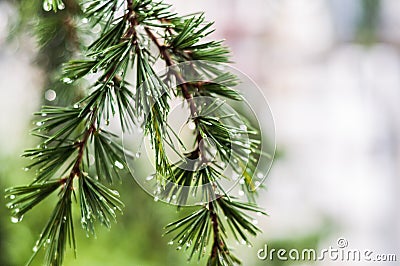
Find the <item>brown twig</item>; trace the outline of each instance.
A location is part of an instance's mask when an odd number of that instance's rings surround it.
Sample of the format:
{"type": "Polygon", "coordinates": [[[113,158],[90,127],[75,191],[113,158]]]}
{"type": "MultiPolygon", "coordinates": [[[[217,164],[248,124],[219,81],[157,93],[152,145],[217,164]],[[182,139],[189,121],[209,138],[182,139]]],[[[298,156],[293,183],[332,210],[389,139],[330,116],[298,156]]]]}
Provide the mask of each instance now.
{"type": "Polygon", "coordinates": [[[212,224],[213,232],[213,243],[211,251],[211,256],[212,258],[216,258],[218,255],[218,250],[220,245],[219,228],[218,218],[214,208],[214,203],[212,202],[210,202],[208,206],[209,206],[210,216],[212,224]]]}
{"type": "Polygon", "coordinates": [[[72,188],[72,181],[75,177],[79,177],[82,173],[81,169],[81,165],[83,160],[84,155],[84,151],[90,136],[96,131],[95,122],[96,124],[97,118],[97,108],[94,108],[92,112],[91,113],[92,118],[91,119],[89,127],[85,133],[81,141],[77,142],[78,154],[74,164],[72,168],[68,178],[64,182],[68,185],[71,190],[72,188]]]}
{"type": "MultiPolygon", "coordinates": [[[[188,103],[189,104],[192,117],[195,118],[197,115],[197,109],[193,100],[193,98],[188,89],[186,80],[183,78],[182,74],[172,67],[170,71],[174,74],[174,75],[177,80],[178,83],[184,97],[188,103]]],[[[157,47],[162,57],[165,61],[167,66],[171,67],[175,64],[167,49],[167,45],[161,44],[157,38],[153,33],[148,27],[144,27],[147,34],[153,42],[157,47]]]]}

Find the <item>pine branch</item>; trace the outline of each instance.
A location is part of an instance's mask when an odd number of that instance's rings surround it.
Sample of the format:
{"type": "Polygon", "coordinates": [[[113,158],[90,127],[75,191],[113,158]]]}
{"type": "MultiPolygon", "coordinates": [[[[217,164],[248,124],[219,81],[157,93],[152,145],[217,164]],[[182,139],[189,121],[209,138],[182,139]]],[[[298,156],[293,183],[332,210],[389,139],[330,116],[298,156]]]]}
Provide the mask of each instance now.
{"type": "MultiPolygon", "coordinates": [[[[197,112],[195,104],[193,101],[193,97],[192,96],[189,92],[189,90],[186,85],[187,83],[180,73],[174,69],[172,69],[173,74],[176,78],[184,96],[184,97],[187,101],[190,107],[191,114],[194,118],[197,112]]],[[[149,28],[150,27],[145,27],[145,30],[153,42],[156,45],[160,52],[168,67],[175,65],[175,63],[167,50],[167,47],[159,42],[157,38],[149,28]]]]}
{"type": "Polygon", "coordinates": [[[27,264],[30,264],[40,248],[46,247],[46,252],[45,259],[48,265],[61,265],[63,261],[67,243],[73,248],[75,255],[76,253],[76,247],[74,234],[74,230],[71,206],[71,197],[73,192],[72,179],[62,180],[63,186],[59,194],[60,198],[48,222],[40,235],[40,236],[33,249],[34,253],[27,264]]]}
{"type": "Polygon", "coordinates": [[[207,246],[212,238],[212,243],[207,265],[229,265],[240,264],[240,260],[234,255],[228,247],[226,240],[227,233],[226,226],[228,226],[235,239],[241,243],[249,245],[249,239],[243,231],[247,230],[248,234],[255,236],[259,230],[255,225],[256,220],[252,220],[249,216],[242,211],[256,212],[259,216],[267,214],[253,204],[244,203],[222,196],[216,200],[205,205],[199,210],[175,222],[171,223],[166,226],[166,234],[174,233],[175,235],[169,243],[171,245],[177,243],[177,249],[179,250],[185,247],[185,250],[191,249],[189,260],[193,257],[195,253],[198,253],[198,260],[207,253],[207,246]]]}
{"type": "MultiPolygon", "coordinates": [[[[230,133],[232,129],[225,128],[218,120],[213,117],[209,117],[198,110],[188,87],[187,82],[176,68],[170,68],[170,70],[175,77],[183,95],[189,106],[191,113],[191,117],[198,132],[196,137],[197,147],[195,151],[202,164],[207,164],[208,161],[203,153],[204,148],[203,146],[204,136],[213,139],[217,145],[221,155],[228,161],[233,147],[231,141],[230,133]]],[[[218,186],[218,179],[206,174],[206,181],[198,176],[193,179],[190,173],[196,168],[192,167],[190,171],[181,170],[182,167],[178,166],[175,172],[184,172],[173,175],[173,180],[175,184],[179,184],[179,187],[198,186],[198,181],[193,184],[192,180],[203,180],[204,183],[211,183],[207,199],[208,203],[207,206],[213,234],[213,242],[210,256],[208,261],[208,265],[228,265],[241,262],[230,253],[226,245],[225,241],[220,238],[220,229],[219,217],[214,207],[213,199],[219,202],[224,202],[217,194],[215,190],[218,186]]],[[[199,49],[203,45],[195,45],[212,24],[210,23],[193,33],[193,28],[197,28],[204,19],[201,15],[198,19],[194,17],[188,20],[180,33],[174,38],[170,36],[171,41],[169,47],[161,43],[149,27],[145,27],[146,33],[157,47],[163,59],[168,67],[174,66],[175,64],[169,51],[175,51],[182,50],[183,57],[193,60],[198,58],[201,53],[194,55],[193,50],[199,49]],[[185,49],[194,49],[191,51],[185,51],[185,49]],[[187,35],[190,31],[191,35],[187,35]]],[[[189,192],[181,189],[181,193],[178,193],[178,201],[180,205],[186,202],[189,192]]],[[[174,186],[169,183],[164,191],[164,196],[171,194],[175,195],[178,191],[178,187],[172,188],[174,186]]],[[[237,80],[228,73],[225,73],[219,77],[219,81],[230,80],[232,84],[237,80]]],[[[241,156],[248,155],[247,149],[240,147],[234,151],[241,156]]],[[[208,89],[203,89],[206,85],[211,89],[209,85],[213,83],[195,83],[200,91],[208,89]]],[[[236,100],[241,100],[237,93],[232,93],[224,94],[236,100]]],[[[234,129],[237,132],[246,131],[242,133],[247,133],[247,130],[234,129]]],[[[172,30],[166,31],[172,35],[172,30]]],[[[209,59],[207,53],[205,59],[209,59]]],[[[210,33],[205,33],[204,36],[208,35],[210,33]]],[[[207,114],[207,108],[206,111],[201,110],[207,114]]],[[[251,184],[251,179],[247,181],[251,184]]],[[[202,172],[201,169],[196,171],[202,172]]],[[[219,48],[225,52],[223,48],[219,48]]],[[[221,61],[221,58],[216,59],[221,61]]]]}
{"type": "MultiPolygon", "coordinates": [[[[253,204],[235,201],[222,187],[221,180],[228,179],[221,164],[229,164],[241,179],[240,183],[251,198],[254,174],[260,153],[257,132],[239,115],[233,114],[225,105],[227,99],[240,102],[244,99],[233,87],[238,84],[237,78],[231,73],[221,70],[213,64],[229,62],[229,50],[218,41],[201,42],[203,38],[213,32],[212,23],[206,22],[202,14],[181,17],[170,11],[170,6],[161,2],[132,0],[118,1],[91,0],[85,3],[85,15],[91,25],[102,25],[101,34],[87,49],[83,57],[65,64],[62,79],[69,84],[90,77],[96,77],[96,81],[90,84],[87,96],[82,98],[72,107],[45,107],[37,114],[41,117],[32,133],[44,140],[37,148],[28,150],[23,155],[34,160],[26,169],[35,168],[38,174],[32,184],[7,190],[14,221],[18,221],[31,209],[59,189],[57,204],[34,249],[34,257],[41,248],[46,248],[46,264],[51,265],[61,265],[67,243],[75,250],[75,243],[72,210],[72,197],[76,198],[74,183],[78,185],[81,225],[88,235],[95,234],[95,221],[99,222],[108,228],[116,218],[116,212],[122,212],[123,203],[118,199],[119,194],[103,183],[112,183],[115,178],[120,179],[120,171],[128,167],[124,157],[128,154],[116,140],[116,135],[104,129],[117,114],[123,131],[131,131],[135,125],[141,126],[150,138],[155,158],[157,183],[163,185],[160,194],[163,198],[174,199],[180,208],[198,196],[202,203],[198,211],[167,226],[167,232],[176,234],[172,241],[177,241],[179,249],[192,247],[189,259],[198,251],[198,260],[208,252],[208,265],[229,265],[241,263],[228,248],[226,227],[230,229],[230,234],[238,241],[249,243],[248,235],[256,235],[259,231],[247,212],[266,214],[253,204]],[[174,96],[183,98],[191,112],[188,121],[194,124],[194,148],[183,154],[178,162],[170,163],[166,150],[166,144],[176,151],[173,140],[177,135],[167,122],[171,100],[174,96]],[[169,69],[166,75],[157,75],[153,66],[162,60],[169,69]],[[132,84],[127,77],[127,72],[132,68],[135,72],[136,81],[132,84]],[[187,63],[188,69],[180,68],[178,63],[187,63]],[[191,82],[192,75],[202,80],[191,82]],[[174,81],[178,84],[176,88],[169,88],[174,81]],[[192,60],[208,60],[196,64],[192,60]],[[90,161],[90,155],[95,159],[92,167],[90,161]],[[159,52],[154,52],[151,46],[155,46],[159,52]],[[218,155],[213,154],[214,147],[218,155]]],[[[60,10],[60,0],[45,0],[46,9],[60,10]]]]}

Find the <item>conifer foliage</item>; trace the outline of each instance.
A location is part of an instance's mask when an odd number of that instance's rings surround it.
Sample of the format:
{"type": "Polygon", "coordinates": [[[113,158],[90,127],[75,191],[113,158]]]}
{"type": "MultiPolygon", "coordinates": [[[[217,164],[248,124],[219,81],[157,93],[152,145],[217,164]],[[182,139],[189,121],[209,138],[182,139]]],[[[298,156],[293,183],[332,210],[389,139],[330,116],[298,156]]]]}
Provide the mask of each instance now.
{"type": "MultiPolygon", "coordinates": [[[[196,211],[166,226],[166,235],[172,238],[169,243],[179,250],[187,250],[189,259],[207,257],[207,265],[228,265],[239,264],[240,260],[232,253],[227,239],[232,238],[241,243],[249,245],[249,237],[259,233],[251,214],[265,214],[254,202],[254,184],[253,179],[258,161],[262,155],[257,128],[253,128],[242,116],[233,114],[224,105],[225,101],[241,102],[243,97],[234,88],[238,81],[234,75],[220,68],[219,64],[229,62],[229,50],[219,41],[203,41],[212,31],[212,23],[206,22],[203,14],[181,16],[173,12],[170,5],[152,0],[88,0],[79,2],[83,11],[82,16],[92,27],[100,25],[101,30],[95,41],[85,48],[82,58],[68,62],[64,65],[61,79],[72,86],[85,79],[91,83],[87,90],[87,95],[71,106],[45,106],[36,115],[38,119],[32,134],[40,138],[41,142],[37,147],[24,151],[23,156],[32,159],[32,163],[25,168],[35,170],[36,176],[29,185],[10,188],[6,191],[13,221],[18,222],[30,210],[53,194],[57,194],[57,202],[34,247],[34,256],[43,248],[47,265],[62,265],[65,251],[68,246],[75,250],[74,230],[76,222],[72,213],[72,208],[80,208],[80,225],[90,235],[95,233],[95,224],[100,223],[109,228],[124,206],[118,192],[109,188],[110,184],[121,179],[121,172],[129,167],[127,161],[132,157],[121,144],[117,135],[108,130],[108,124],[116,116],[123,131],[131,131],[138,127],[142,128],[151,141],[156,168],[154,176],[159,186],[156,196],[165,199],[175,198],[175,205],[186,206],[191,197],[201,195],[196,211]],[[167,123],[171,99],[177,97],[183,100],[190,113],[188,120],[194,127],[193,147],[187,149],[178,162],[171,162],[168,157],[167,148],[178,149],[172,140],[178,136],[167,123]],[[231,195],[221,184],[223,180],[231,180],[221,165],[230,165],[247,197],[247,202],[241,201],[231,195]],[[169,69],[165,74],[158,74],[154,67],[161,62],[169,69]],[[193,81],[193,77],[202,77],[201,81],[193,81]]],[[[62,12],[66,5],[60,0],[44,0],[43,9],[62,12]]]]}

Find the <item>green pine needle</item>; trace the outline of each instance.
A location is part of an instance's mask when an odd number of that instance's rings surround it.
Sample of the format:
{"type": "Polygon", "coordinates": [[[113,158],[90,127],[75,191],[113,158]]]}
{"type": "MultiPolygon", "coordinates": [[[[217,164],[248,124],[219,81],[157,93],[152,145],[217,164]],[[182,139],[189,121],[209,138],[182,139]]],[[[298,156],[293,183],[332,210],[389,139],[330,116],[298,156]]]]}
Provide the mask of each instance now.
{"type": "MultiPolygon", "coordinates": [[[[58,200],[34,248],[34,254],[28,264],[42,248],[45,253],[45,265],[62,265],[66,248],[70,246],[75,252],[74,221],[72,208],[79,207],[81,224],[87,234],[95,234],[96,222],[109,228],[123,208],[118,192],[108,187],[117,179],[123,180],[122,173],[129,167],[125,159],[131,156],[121,145],[116,134],[109,131],[107,127],[117,117],[122,131],[132,131],[137,127],[141,127],[145,135],[149,137],[154,154],[156,180],[163,199],[174,199],[174,203],[181,207],[196,200],[202,204],[197,211],[166,226],[166,233],[175,235],[170,243],[176,245],[178,250],[189,250],[189,260],[197,255],[198,260],[207,255],[207,265],[231,265],[241,263],[229,247],[229,238],[249,245],[250,237],[260,233],[249,213],[265,214],[256,204],[237,201],[222,188],[222,181],[231,180],[221,165],[228,165],[238,174],[250,203],[255,201],[253,178],[259,161],[264,155],[260,148],[259,132],[242,115],[233,113],[226,105],[229,101],[242,102],[244,97],[234,88],[240,82],[235,75],[219,68],[218,63],[229,63],[229,49],[219,41],[204,41],[213,31],[213,22],[206,22],[204,13],[181,16],[172,11],[171,6],[160,1],[146,0],[90,0],[82,2],[84,11],[81,15],[91,26],[101,28],[95,39],[87,48],[80,46],[79,57],[64,64],[61,77],[56,78],[58,82],[65,82],[64,86],[86,86],[85,95],[73,96],[79,99],[65,107],[45,106],[36,115],[40,117],[31,133],[43,141],[35,148],[26,150],[22,156],[33,159],[26,169],[35,169],[36,176],[30,185],[11,188],[6,191],[13,219],[17,222],[33,208],[59,189],[58,200]],[[177,153],[179,149],[175,143],[183,144],[178,135],[167,122],[171,101],[175,97],[181,97],[190,113],[188,121],[194,124],[193,139],[194,145],[174,163],[170,161],[167,151],[167,146],[177,153]],[[158,74],[156,70],[160,63],[170,67],[176,64],[191,62],[195,60],[205,60],[182,68],[172,67],[168,73],[158,74]],[[76,190],[79,194],[79,204],[73,204],[76,190]],[[172,89],[170,84],[180,84],[172,89]]],[[[62,20],[57,20],[58,12],[55,17],[39,24],[38,41],[43,47],[51,44],[59,27],[70,29],[75,39],[78,31],[70,16],[69,25],[64,25],[62,20]]],[[[57,11],[65,8],[61,0],[44,0],[44,9],[57,11]]]]}

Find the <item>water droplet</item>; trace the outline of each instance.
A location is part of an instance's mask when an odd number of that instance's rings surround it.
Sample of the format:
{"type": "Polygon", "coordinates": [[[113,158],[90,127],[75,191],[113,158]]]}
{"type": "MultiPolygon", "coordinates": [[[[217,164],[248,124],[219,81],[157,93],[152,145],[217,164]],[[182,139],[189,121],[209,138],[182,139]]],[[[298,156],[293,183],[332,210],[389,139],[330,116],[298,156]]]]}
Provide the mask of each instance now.
{"type": "Polygon", "coordinates": [[[50,244],[51,241],[49,237],[46,241],[47,244],[50,244]]]}
{"type": "Polygon", "coordinates": [[[42,117],[46,117],[47,115],[47,113],[42,113],[41,115],[42,117]]]}
{"type": "Polygon", "coordinates": [[[191,120],[188,124],[188,128],[191,130],[195,130],[196,128],[196,124],[192,121],[191,120]]]}
{"type": "Polygon", "coordinates": [[[57,6],[57,7],[59,10],[63,10],[65,8],[65,4],[64,3],[60,1],[57,6]]]}
{"type": "Polygon", "coordinates": [[[119,192],[116,190],[111,190],[110,192],[114,195],[118,197],[120,196],[119,192]]]}
{"type": "Polygon", "coordinates": [[[244,178],[241,178],[239,182],[239,184],[242,184],[242,186],[245,182],[244,178]]]}
{"type": "Polygon", "coordinates": [[[36,253],[38,250],[38,246],[35,245],[32,249],[32,251],[36,253]]]}
{"type": "Polygon", "coordinates": [[[89,164],[90,166],[94,164],[95,162],[95,157],[91,154],[89,154],[89,164]]]}
{"type": "Polygon", "coordinates": [[[82,21],[83,24],[86,24],[90,21],[86,18],[83,18],[82,21]]]}
{"type": "Polygon", "coordinates": [[[149,96],[151,95],[151,91],[149,89],[146,91],[146,95],[149,96]]]}
{"type": "Polygon", "coordinates": [[[154,197],[154,201],[156,202],[160,199],[158,197],[154,197]]]}
{"type": "Polygon", "coordinates": [[[246,241],[242,239],[241,242],[242,245],[246,245],[248,243],[246,241]]]}
{"type": "Polygon", "coordinates": [[[258,181],[256,181],[255,184],[256,187],[260,186],[261,183],[258,181]]]}
{"type": "Polygon", "coordinates": [[[180,238],[179,243],[182,243],[183,240],[181,239],[180,238]]]}
{"type": "Polygon", "coordinates": [[[258,220],[255,219],[251,222],[255,225],[259,224],[258,223],[258,220]]]}
{"type": "Polygon", "coordinates": [[[72,79],[68,77],[64,77],[62,80],[62,82],[64,82],[66,84],[70,84],[74,81],[72,79]]]}
{"type": "Polygon", "coordinates": [[[172,241],[170,241],[166,244],[171,245],[173,245],[174,242],[172,241]]]}
{"type": "Polygon", "coordinates": [[[74,104],[73,108],[74,107],[76,109],[80,107],[79,104],[74,104]]]}
{"type": "Polygon", "coordinates": [[[172,195],[172,199],[176,199],[177,196],[176,195],[172,195]]]}
{"type": "Polygon", "coordinates": [[[13,223],[17,223],[22,221],[23,217],[23,215],[18,215],[16,216],[12,216],[11,219],[12,224],[13,223]]]}
{"type": "Polygon", "coordinates": [[[153,179],[154,177],[154,175],[151,175],[145,178],[147,179],[145,180],[149,181],[153,179]]]}
{"type": "Polygon", "coordinates": [[[257,173],[257,178],[262,179],[264,178],[264,175],[261,173],[257,173]]]}
{"type": "Polygon", "coordinates": [[[262,213],[260,212],[255,213],[258,215],[256,216],[262,216],[262,213]]]}
{"type": "MultiPolygon", "coordinates": [[[[98,24],[94,26],[91,30],[92,33],[99,33],[101,30],[101,26],[98,24]]],[[[97,69],[96,70],[97,72],[97,69]]]]}
{"type": "Polygon", "coordinates": [[[232,180],[234,180],[234,181],[238,179],[239,175],[235,173],[232,175],[232,180]]]}
{"type": "Polygon", "coordinates": [[[47,1],[47,0],[43,2],[43,9],[46,11],[50,11],[52,8],[52,3],[51,5],[50,1],[47,1]]]}
{"type": "Polygon", "coordinates": [[[244,195],[244,191],[241,190],[238,192],[239,196],[243,196],[244,195]]]}
{"type": "Polygon", "coordinates": [[[39,121],[37,123],[36,121],[36,126],[42,126],[44,123],[45,122],[39,121]]]}
{"type": "Polygon", "coordinates": [[[245,125],[240,125],[240,129],[244,131],[247,130],[247,126],[245,125]]]}
{"type": "Polygon", "coordinates": [[[138,152],[136,154],[135,152],[135,157],[138,158],[140,158],[141,154],[142,153],[138,152]]]}
{"type": "Polygon", "coordinates": [[[11,195],[8,197],[12,200],[15,199],[15,195],[11,195]]]}
{"type": "Polygon", "coordinates": [[[56,95],[57,96],[55,91],[50,89],[46,91],[45,94],[45,99],[49,101],[54,101],[56,99],[56,95]]]}
{"type": "Polygon", "coordinates": [[[122,170],[123,168],[124,170],[124,167],[122,163],[118,161],[115,161],[114,165],[118,168],[122,170]]]}
{"type": "Polygon", "coordinates": [[[177,250],[179,250],[183,247],[179,246],[178,245],[177,250]]]}

